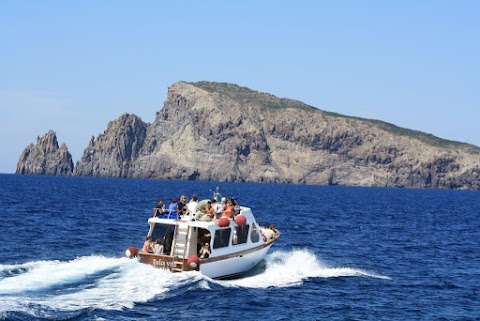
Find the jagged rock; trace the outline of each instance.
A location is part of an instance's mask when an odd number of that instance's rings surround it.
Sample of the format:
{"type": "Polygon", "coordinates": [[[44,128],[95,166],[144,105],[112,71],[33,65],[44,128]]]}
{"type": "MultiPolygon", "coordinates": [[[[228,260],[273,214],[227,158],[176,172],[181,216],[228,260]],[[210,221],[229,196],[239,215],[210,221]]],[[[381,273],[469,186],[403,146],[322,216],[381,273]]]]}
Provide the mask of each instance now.
{"type": "Polygon", "coordinates": [[[48,133],[41,137],[37,137],[37,141],[36,145],[30,144],[23,152],[17,164],[16,174],[27,174],[50,175],[68,176],[72,175],[74,167],[71,154],[68,151],[67,145],[63,144],[59,147],[57,140],[56,133],[51,130],[48,133]]]}
{"type": "Polygon", "coordinates": [[[77,162],[75,169],[75,175],[82,176],[124,177],[131,177],[131,167],[138,155],[138,153],[144,142],[147,128],[147,124],[143,122],[140,118],[134,115],[125,114],[116,120],[109,123],[106,131],[95,140],[93,136],[88,146],[85,150],[81,160],[77,162]]]}

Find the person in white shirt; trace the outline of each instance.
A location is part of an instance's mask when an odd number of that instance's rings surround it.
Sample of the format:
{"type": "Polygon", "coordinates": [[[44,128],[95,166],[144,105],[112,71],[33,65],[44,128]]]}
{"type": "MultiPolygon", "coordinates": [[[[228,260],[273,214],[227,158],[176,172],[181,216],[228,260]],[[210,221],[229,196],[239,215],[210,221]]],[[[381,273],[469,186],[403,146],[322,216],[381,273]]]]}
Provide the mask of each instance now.
{"type": "Polygon", "coordinates": [[[163,251],[164,247],[162,243],[160,242],[162,241],[157,241],[155,245],[154,246],[154,252],[155,254],[159,254],[159,255],[163,254],[163,251]]]}
{"type": "Polygon", "coordinates": [[[264,236],[264,241],[266,241],[274,238],[275,234],[275,231],[269,227],[263,227],[261,228],[262,236],[264,236]]]}
{"type": "Polygon", "coordinates": [[[218,218],[219,214],[220,216],[222,212],[222,205],[217,203],[216,199],[212,199],[212,206],[215,211],[216,215],[217,213],[216,217],[218,218]]]}
{"type": "Polygon", "coordinates": [[[187,205],[187,211],[186,218],[189,220],[191,220],[195,218],[195,213],[197,208],[198,200],[197,202],[197,197],[196,195],[192,195],[192,197],[190,201],[187,205]]]}

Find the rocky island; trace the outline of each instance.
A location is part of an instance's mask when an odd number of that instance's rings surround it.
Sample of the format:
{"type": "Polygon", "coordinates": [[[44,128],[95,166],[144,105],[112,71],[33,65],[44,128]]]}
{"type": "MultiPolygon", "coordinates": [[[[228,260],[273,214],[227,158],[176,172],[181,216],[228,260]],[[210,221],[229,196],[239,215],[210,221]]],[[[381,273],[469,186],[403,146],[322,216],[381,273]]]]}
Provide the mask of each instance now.
{"type": "Polygon", "coordinates": [[[65,145],[58,147],[54,133],[50,132],[25,149],[17,165],[17,174],[75,175],[81,176],[175,179],[190,180],[367,186],[460,189],[480,189],[480,148],[472,145],[441,139],[429,134],[402,128],[381,121],[351,117],[324,111],[295,100],[285,99],[232,84],[208,82],[178,82],[169,87],[167,99],[153,123],[145,123],[136,115],[126,114],[109,123],[104,133],[91,139],[81,158],[72,171],[71,157],[65,145]]]}
{"type": "Polygon", "coordinates": [[[59,147],[55,131],[50,130],[48,133],[41,137],[37,137],[37,141],[36,145],[31,144],[27,147],[25,149],[20,157],[16,170],[16,174],[56,175],[65,176],[69,176],[73,174],[74,167],[71,154],[68,151],[67,147],[64,143],[59,147]]]}

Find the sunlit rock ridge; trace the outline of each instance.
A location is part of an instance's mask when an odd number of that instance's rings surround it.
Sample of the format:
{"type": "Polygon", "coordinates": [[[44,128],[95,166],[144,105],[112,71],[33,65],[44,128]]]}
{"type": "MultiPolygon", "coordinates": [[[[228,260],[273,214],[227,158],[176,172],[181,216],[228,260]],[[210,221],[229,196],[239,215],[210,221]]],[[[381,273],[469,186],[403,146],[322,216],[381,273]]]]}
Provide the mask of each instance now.
{"type": "Polygon", "coordinates": [[[380,121],[345,116],[320,110],[296,100],[284,99],[232,84],[208,82],[187,83],[178,81],[170,87],[163,108],[157,112],[155,121],[150,124],[131,114],[125,114],[110,123],[104,133],[92,139],[74,168],[74,175],[81,176],[150,178],[219,181],[397,187],[420,188],[480,189],[480,149],[476,146],[441,139],[429,134],[402,128],[380,121]]]}

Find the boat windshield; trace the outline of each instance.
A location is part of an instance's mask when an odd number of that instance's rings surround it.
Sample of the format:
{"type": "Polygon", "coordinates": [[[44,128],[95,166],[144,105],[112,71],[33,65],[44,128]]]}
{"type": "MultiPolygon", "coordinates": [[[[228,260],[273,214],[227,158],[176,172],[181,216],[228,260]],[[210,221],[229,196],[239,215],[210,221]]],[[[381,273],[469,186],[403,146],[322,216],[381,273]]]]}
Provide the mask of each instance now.
{"type": "Polygon", "coordinates": [[[175,227],[174,225],[156,223],[153,228],[151,235],[152,242],[154,242],[161,241],[165,248],[164,253],[169,253],[174,235],[175,227]]]}

